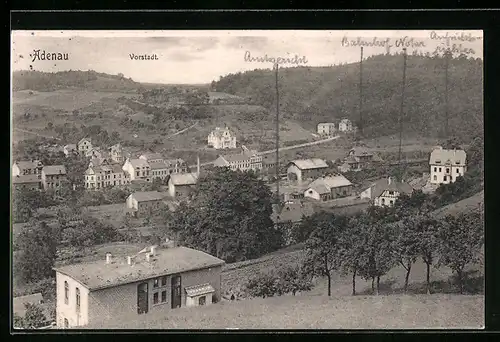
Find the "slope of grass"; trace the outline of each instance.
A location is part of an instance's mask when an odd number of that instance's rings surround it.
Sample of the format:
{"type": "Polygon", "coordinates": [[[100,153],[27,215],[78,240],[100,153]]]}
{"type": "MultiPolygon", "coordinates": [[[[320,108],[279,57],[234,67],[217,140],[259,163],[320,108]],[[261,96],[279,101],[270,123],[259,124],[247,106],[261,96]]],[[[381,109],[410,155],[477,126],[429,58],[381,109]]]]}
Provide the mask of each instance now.
{"type": "Polygon", "coordinates": [[[104,320],[86,328],[127,329],[326,329],[477,329],[484,327],[484,296],[424,295],[422,296],[363,296],[351,297],[287,296],[275,298],[257,299],[240,302],[223,302],[204,307],[186,308],[170,311],[170,309],[141,316],[133,315],[119,320],[113,319],[104,320]]]}
{"type": "Polygon", "coordinates": [[[484,189],[476,194],[470,197],[454,203],[445,206],[434,211],[435,218],[440,218],[449,215],[455,215],[461,212],[465,212],[477,209],[481,206],[484,206],[484,189]]]}

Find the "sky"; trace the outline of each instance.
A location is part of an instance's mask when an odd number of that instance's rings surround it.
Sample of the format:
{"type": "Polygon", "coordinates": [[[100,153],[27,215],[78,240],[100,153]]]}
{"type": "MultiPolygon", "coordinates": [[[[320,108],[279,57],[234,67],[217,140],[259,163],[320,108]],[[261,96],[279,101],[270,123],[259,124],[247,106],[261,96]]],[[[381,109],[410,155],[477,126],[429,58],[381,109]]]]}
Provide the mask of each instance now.
{"type": "Polygon", "coordinates": [[[179,30],[176,31],[13,31],[11,43],[12,52],[11,63],[12,70],[34,70],[52,72],[67,70],[92,70],[116,75],[120,73],[139,82],[175,84],[195,84],[208,83],[230,73],[243,72],[247,70],[272,68],[273,64],[271,58],[289,58],[282,61],[282,66],[328,66],[344,63],[358,62],[360,58],[359,39],[364,46],[363,56],[385,53],[389,44],[391,52],[401,51],[401,38],[407,45],[408,54],[416,49],[426,53],[455,45],[456,51],[461,51],[474,58],[483,58],[483,31],[445,31],[441,30],[397,31],[366,31],[290,30],[286,31],[270,30],[265,31],[243,30],[222,31],[204,30],[193,31],[179,30]],[[68,60],[34,60],[35,50],[40,52],[68,54],[68,60]],[[157,59],[141,60],[131,59],[131,54],[140,55],[156,55],[157,59]],[[262,58],[267,56],[269,60],[260,62],[253,58],[262,58]],[[462,37],[460,41],[455,37],[462,37]]]}

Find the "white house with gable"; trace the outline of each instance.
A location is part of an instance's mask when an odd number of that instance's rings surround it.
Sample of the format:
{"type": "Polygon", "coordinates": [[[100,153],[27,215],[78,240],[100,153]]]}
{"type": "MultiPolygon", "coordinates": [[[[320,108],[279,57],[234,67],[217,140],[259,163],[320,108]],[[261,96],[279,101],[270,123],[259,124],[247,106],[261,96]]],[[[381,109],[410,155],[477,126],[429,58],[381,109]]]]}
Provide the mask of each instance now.
{"type": "Polygon", "coordinates": [[[236,148],[236,137],[234,133],[227,127],[223,128],[216,127],[208,136],[208,145],[213,147],[215,149],[232,149],[236,148]]]}
{"type": "Polygon", "coordinates": [[[463,176],[467,170],[466,159],[466,152],[463,150],[452,150],[444,149],[438,145],[431,153],[429,161],[430,171],[430,184],[448,184],[455,181],[459,176],[463,176]]]}

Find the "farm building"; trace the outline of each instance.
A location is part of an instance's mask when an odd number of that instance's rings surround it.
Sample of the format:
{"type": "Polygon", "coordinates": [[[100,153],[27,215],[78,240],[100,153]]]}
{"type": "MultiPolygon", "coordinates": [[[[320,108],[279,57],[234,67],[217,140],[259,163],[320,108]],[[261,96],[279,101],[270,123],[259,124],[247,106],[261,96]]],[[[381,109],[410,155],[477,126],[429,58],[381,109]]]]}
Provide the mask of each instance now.
{"type": "Polygon", "coordinates": [[[408,184],[404,182],[399,182],[390,177],[384,178],[377,181],[372,184],[365,190],[360,194],[360,198],[370,199],[375,206],[392,206],[400,195],[404,193],[409,195],[413,192],[413,188],[408,184]]]}
{"type": "Polygon", "coordinates": [[[312,182],[309,186],[304,192],[304,198],[311,198],[320,201],[326,201],[338,198],[343,197],[351,196],[353,191],[353,184],[347,179],[341,175],[334,175],[330,176],[321,177],[312,182]]]}
{"type": "Polygon", "coordinates": [[[236,137],[234,133],[227,127],[221,129],[220,127],[216,127],[208,136],[208,145],[216,149],[232,149],[236,148],[236,137]]]}
{"type": "Polygon", "coordinates": [[[329,167],[327,163],[321,159],[316,158],[312,159],[295,160],[290,162],[287,167],[287,176],[288,180],[301,182],[306,180],[310,178],[313,179],[323,175],[327,171],[329,167]]]}
{"type": "Polygon", "coordinates": [[[459,176],[463,176],[467,170],[466,159],[466,152],[463,150],[448,150],[441,147],[436,147],[432,152],[429,159],[430,173],[430,180],[431,184],[447,184],[455,181],[459,176]]]}
{"type": "Polygon", "coordinates": [[[62,266],[54,269],[56,273],[56,312],[57,328],[69,328],[82,326],[110,318],[117,319],[143,314],[152,315],[176,308],[209,305],[220,300],[221,272],[224,261],[203,252],[189,248],[165,244],[146,248],[133,255],[125,257],[115,257],[108,253],[102,260],[62,266]]]}
{"type": "Polygon", "coordinates": [[[137,192],[130,194],[126,200],[126,205],[127,211],[133,215],[133,216],[138,217],[151,214],[151,212],[160,210],[163,206],[163,200],[166,195],[157,191],[148,191],[146,192],[137,192]]]}

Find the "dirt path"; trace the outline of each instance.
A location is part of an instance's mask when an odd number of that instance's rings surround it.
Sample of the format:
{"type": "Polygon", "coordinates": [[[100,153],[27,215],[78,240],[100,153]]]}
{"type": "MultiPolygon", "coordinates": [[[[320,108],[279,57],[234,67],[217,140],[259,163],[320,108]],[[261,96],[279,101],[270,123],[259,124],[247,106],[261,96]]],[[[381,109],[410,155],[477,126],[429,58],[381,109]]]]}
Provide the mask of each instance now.
{"type": "Polygon", "coordinates": [[[62,139],[53,136],[49,136],[40,134],[35,132],[30,131],[17,128],[14,128],[14,130],[16,130],[20,132],[31,134],[38,136],[47,138],[52,139],[60,140],[62,139]]]}

